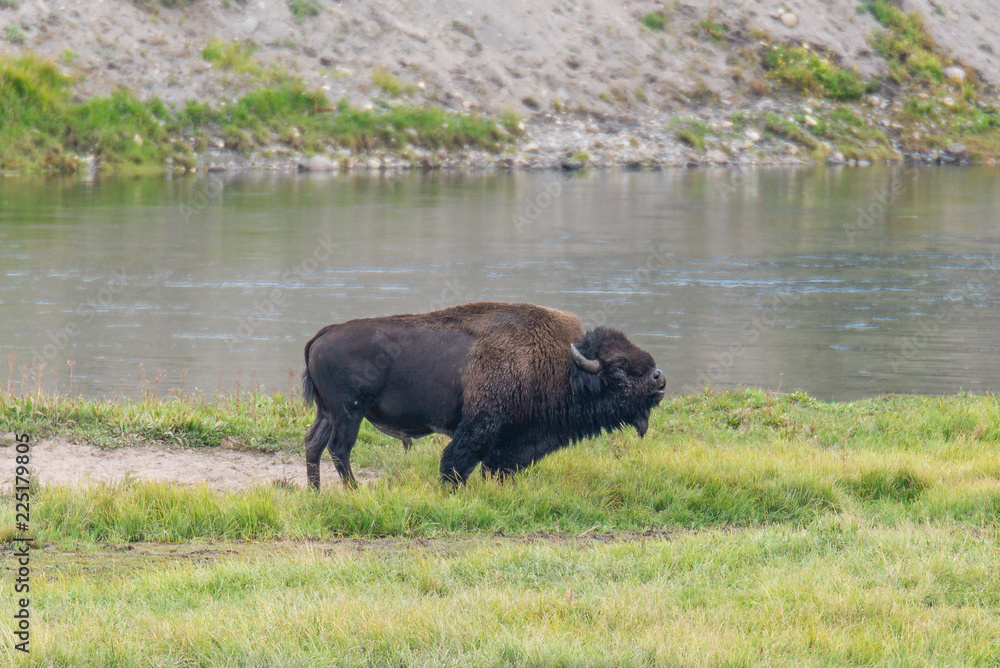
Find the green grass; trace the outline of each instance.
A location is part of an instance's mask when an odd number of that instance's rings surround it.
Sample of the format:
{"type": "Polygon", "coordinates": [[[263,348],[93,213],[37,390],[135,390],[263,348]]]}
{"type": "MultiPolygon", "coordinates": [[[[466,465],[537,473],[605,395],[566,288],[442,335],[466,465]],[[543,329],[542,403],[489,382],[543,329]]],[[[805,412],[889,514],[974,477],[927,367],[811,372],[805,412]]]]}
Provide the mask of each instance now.
{"type": "Polygon", "coordinates": [[[642,15],[639,20],[644,26],[653,31],[661,31],[665,29],[669,22],[669,18],[661,12],[649,12],[642,15]]]}
{"type": "Polygon", "coordinates": [[[818,52],[806,45],[772,45],[765,49],[763,63],[769,78],[781,82],[802,93],[813,94],[839,101],[858,100],[873,86],[865,81],[857,70],[840,67],[826,54],[818,52]]]}
{"type": "Polygon", "coordinates": [[[208,137],[221,135],[230,149],[247,153],[275,143],[285,143],[309,155],[345,147],[357,150],[380,149],[401,150],[408,145],[437,149],[479,148],[499,152],[521,133],[518,117],[508,114],[499,119],[448,112],[438,108],[412,105],[360,110],[344,102],[334,107],[321,92],[309,90],[301,82],[262,68],[253,58],[254,48],[243,43],[214,41],[206,46],[202,56],[224,70],[260,79],[258,86],[230,105],[216,107],[192,101],[180,109],[169,108],[155,97],[144,101],[125,89],[108,96],[96,96],[79,102],[72,100],[72,81],[53,63],[29,54],[15,58],[0,58],[0,170],[74,172],[81,156],[94,155],[103,169],[114,171],[163,171],[169,162],[176,166],[193,166],[197,160],[192,149],[204,145],[208,137]]]}
{"type": "MultiPolygon", "coordinates": [[[[622,431],[559,452],[502,485],[477,477],[455,493],[440,486],[436,470],[445,438],[422,439],[410,453],[366,424],[354,452],[355,463],[376,479],[359,492],[344,491],[338,480],[326,479],[323,493],[267,485],[236,493],[133,481],[78,490],[56,487],[37,491],[36,532],[46,540],[115,541],[218,539],[327,538],[334,536],[433,536],[451,534],[555,532],[572,536],[596,527],[615,532],[780,524],[803,527],[826,517],[851,516],[875,523],[944,521],[994,525],[1000,512],[1000,405],[995,397],[893,398],[843,404],[818,402],[803,395],[775,396],[751,391],[675,398],[655,412],[646,440],[622,431]]],[[[301,450],[301,438],[311,418],[309,410],[287,397],[250,395],[211,403],[187,399],[107,403],[5,397],[0,406],[4,428],[40,437],[56,434],[109,447],[149,440],[212,448],[226,439],[230,448],[301,450]]]]}
{"type": "Polygon", "coordinates": [[[221,69],[239,74],[245,74],[263,79],[266,75],[265,69],[254,59],[254,55],[260,48],[255,44],[239,40],[226,41],[213,38],[202,50],[202,58],[221,69]]]}
{"type": "MultiPolygon", "coordinates": [[[[654,412],[646,439],[624,432],[587,441],[546,458],[502,485],[475,475],[466,487],[450,492],[436,481],[443,437],[420,439],[410,451],[365,424],[354,457],[370,480],[353,492],[328,479],[320,493],[272,483],[237,492],[128,479],[113,485],[32,487],[32,533],[45,548],[32,550],[32,665],[745,665],[990,665],[1000,636],[1000,424],[1000,399],[994,396],[884,397],[844,403],[746,390],[672,397],[654,412]]],[[[148,393],[144,399],[103,403],[61,397],[0,395],[2,430],[95,439],[106,447],[157,440],[209,448],[228,437],[251,449],[299,450],[310,410],[285,396],[176,397],[160,401],[148,393]]],[[[0,506],[2,535],[14,535],[10,494],[0,506]]]]}
{"type": "Polygon", "coordinates": [[[921,15],[917,12],[904,13],[898,3],[888,0],[870,0],[861,6],[871,13],[882,27],[872,35],[871,42],[875,49],[886,58],[890,66],[888,81],[905,89],[909,97],[902,111],[894,114],[895,120],[907,129],[898,137],[903,149],[909,151],[926,151],[945,148],[954,143],[964,143],[973,159],[993,158],[1000,154],[1000,118],[995,93],[987,89],[971,71],[967,70],[967,79],[961,82],[945,81],[944,69],[952,63],[950,57],[940,52],[924,25],[921,15]]]}
{"type": "Polygon", "coordinates": [[[703,150],[707,147],[706,138],[710,130],[707,124],[699,119],[690,119],[692,120],[681,121],[675,131],[675,138],[679,141],[689,146],[698,150],[703,150]]]}
{"type": "Polygon", "coordinates": [[[884,132],[875,125],[865,121],[851,108],[844,106],[838,106],[829,111],[816,114],[818,122],[811,130],[812,134],[827,140],[848,159],[864,159],[873,160],[884,159],[892,155],[893,149],[890,141],[884,132]]]}
{"type": "Polygon", "coordinates": [[[371,75],[371,80],[373,84],[383,92],[392,97],[399,97],[405,95],[413,94],[416,90],[411,86],[402,84],[389,72],[382,68],[376,68],[371,75]]]}
{"type": "Polygon", "coordinates": [[[698,25],[701,32],[708,36],[712,41],[719,42],[723,40],[727,34],[727,30],[724,24],[714,21],[710,18],[704,18],[700,20],[698,25]]]}
{"type": "Polygon", "coordinates": [[[318,16],[320,12],[320,5],[319,0],[288,0],[288,6],[294,18],[300,22],[310,17],[318,16]]]}
{"type": "Polygon", "coordinates": [[[804,129],[793,120],[790,120],[773,112],[769,112],[765,114],[764,125],[764,131],[770,134],[787,140],[798,145],[803,146],[810,150],[817,150],[820,146],[818,140],[810,133],[804,129]]]}
{"type": "Polygon", "coordinates": [[[822,521],[802,531],[779,526],[619,539],[495,539],[264,544],[198,544],[169,550],[141,544],[129,552],[100,549],[84,552],[34,552],[32,665],[431,665],[454,666],[477,665],[989,665],[1000,639],[998,560],[998,534],[908,525],[885,530],[849,521],[822,521]]]}
{"type": "Polygon", "coordinates": [[[24,29],[21,24],[15,23],[8,23],[4,28],[4,36],[7,41],[14,45],[19,46],[25,42],[26,36],[24,29]]]}
{"type": "Polygon", "coordinates": [[[873,47],[890,62],[890,78],[898,83],[942,82],[944,78],[943,70],[945,66],[933,40],[925,29],[921,15],[916,11],[908,13],[903,12],[899,5],[889,0],[871,0],[862,4],[883,27],[872,35],[871,42],[873,47]]]}

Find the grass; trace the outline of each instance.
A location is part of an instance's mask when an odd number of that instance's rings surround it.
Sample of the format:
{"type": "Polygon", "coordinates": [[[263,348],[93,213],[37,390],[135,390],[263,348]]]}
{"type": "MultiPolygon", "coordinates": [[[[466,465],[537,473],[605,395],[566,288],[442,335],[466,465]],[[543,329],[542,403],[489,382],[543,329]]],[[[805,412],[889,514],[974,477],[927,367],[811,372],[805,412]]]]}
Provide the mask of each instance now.
{"type": "MultiPolygon", "coordinates": [[[[45,540],[114,541],[363,537],[550,532],[575,535],[596,527],[608,532],[759,526],[774,523],[803,527],[823,518],[849,516],[892,526],[902,522],[950,521],[977,525],[995,523],[1000,509],[1000,456],[993,451],[1000,438],[1000,404],[995,397],[897,398],[842,404],[818,402],[803,395],[775,396],[749,391],[719,395],[707,394],[676,398],[654,413],[649,436],[641,441],[633,433],[618,433],[559,452],[504,485],[478,478],[454,494],[438,485],[437,467],[444,438],[426,438],[405,454],[398,442],[364,426],[353,459],[379,479],[357,493],[346,492],[336,480],[326,480],[323,494],[266,485],[235,494],[135,481],[78,490],[57,487],[38,490],[35,501],[36,533],[45,540]]],[[[283,395],[230,397],[213,403],[192,399],[99,403],[58,398],[16,397],[4,394],[0,414],[7,429],[40,438],[55,434],[108,447],[150,441],[205,447],[226,444],[247,449],[301,451],[301,438],[312,416],[305,407],[283,395]]]]}
{"type": "Polygon", "coordinates": [[[727,33],[727,29],[724,24],[714,21],[710,18],[704,18],[699,21],[698,26],[701,32],[708,36],[712,41],[721,42],[725,37],[727,33]]]}
{"type": "MultiPolygon", "coordinates": [[[[477,477],[457,492],[441,488],[435,474],[445,438],[420,439],[410,451],[365,424],[355,453],[356,463],[378,478],[352,493],[329,479],[320,493],[271,483],[236,492],[127,479],[115,485],[32,487],[32,532],[41,545],[31,555],[32,664],[42,665],[384,665],[707,665],[764,663],[774,665],[989,664],[1000,638],[1000,577],[993,566],[1000,557],[1000,399],[994,396],[886,397],[843,403],[745,390],[672,397],[655,411],[645,440],[627,431],[587,441],[548,457],[503,485],[477,477]]],[[[247,448],[301,450],[301,436],[311,415],[298,400],[280,395],[144,398],[111,402],[0,393],[0,418],[5,430],[97,440],[106,447],[147,440],[213,448],[223,438],[238,440],[247,448]]],[[[3,535],[13,535],[14,507],[8,492],[0,511],[3,535]]]]}
{"type": "Polygon", "coordinates": [[[19,46],[25,42],[26,36],[24,29],[19,23],[9,23],[4,28],[4,36],[7,41],[14,45],[19,46]]]}
{"type": "Polygon", "coordinates": [[[174,110],[156,98],[141,100],[127,89],[77,102],[72,99],[72,82],[54,63],[29,54],[14,58],[0,58],[0,170],[75,172],[82,156],[94,155],[106,171],[163,171],[169,165],[191,167],[197,162],[194,150],[203,147],[211,137],[222,136],[228,149],[248,153],[276,143],[284,143],[309,155],[345,147],[359,151],[377,149],[400,150],[408,146],[454,149],[474,147],[498,152],[522,133],[518,117],[508,113],[499,119],[445,111],[434,107],[406,105],[360,111],[344,101],[334,107],[321,92],[307,89],[300,81],[263,69],[253,58],[254,48],[241,42],[210,41],[202,56],[222,69],[260,79],[257,87],[229,105],[216,107],[193,102],[174,110]]]}
{"type": "Polygon", "coordinates": [[[373,72],[371,76],[372,83],[383,92],[393,98],[409,95],[414,93],[416,89],[414,87],[400,83],[390,72],[382,68],[376,68],[373,72]]]}
{"type": "Polygon", "coordinates": [[[767,112],[764,118],[764,129],[766,133],[785,139],[793,143],[814,151],[820,148],[820,143],[811,133],[804,129],[794,121],[773,112],[767,112]]]}
{"type": "Polygon", "coordinates": [[[260,48],[255,44],[240,40],[226,40],[212,39],[202,50],[202,58],[223,70],[240,74],[246,74],[252,77],[262,78],[266,76],[265,69],[255,60],[254,55],[260,48]]]}
{"type": "Polygon", "coordinates": [[[800,93],[813,94],[835,100],[844,101],[857,100],[872,89],[872,84],[865,82],[856,68],[846,69],[835,64],[828,55],[815,51],[807,44],[801,45],[771,45],[765,49],[763,63],[769,78],[787,85],[800,93]]]}
{"type": "Polygon", "coordinates": [[[310,17],[318,16],[320,12],[320,5],[319,0],[288,0],[288,6],[294,18],[300,22],[310,17]]]}
{"type": "Polygon", "coordinates": [[[890,62],[890,78],[897,83],[907,83],[940,82],[944,80],[943,70],[945,66],[933,40],[925,29],[921,15],[916,11],[906,13],[896,4],[888,0],[871,0],[862,4],[883,27],[874,34],[871,39],[872,46],[890,62]]]}
{"type": "Polygon", "coordinates": [[[660,12],[649,12],[642,15],[639,20],[645,27],[652,31],[663,31],[669,23],[669,18],[664,14],[660,12]]]}
{"type": "Polygon", "coordinates": [[[813,135],[830,141],[835,148],[843,153],[846,159],[862,159],[873,160],[884,159],[893,154],[891,142],[884,132],[876,126],[863,120],[857,113],[847,106],[838,106],[824,113],[817,113],[817,124],[810,129],[813,135]]]}
{"type": "MultiPolygon", "coordinates": [[[[993,565],[1000,556],[1000,400],[993,396],[887,397],[841,404],[748,390],[675,397],[656,411],[646,440],[624,433],[595,439],[547,458],[503,485],[477,478],[456,493],[441,489],[434,474],[443,439],[421,439],[410,452],[366,426],[356,451],[364,466],[380,472],[380,479],[353,493],[329,483],[320,494],[269,484],[238,492],[134,481],[86,487],[36,487],[32,496],[33,532],[50,547],[32,552],[33,662],[43,665],[329,664],[708,665],[763,662],[769,665],[987,664],[1000,637],[1000,581],[993,565]]],[[[214,400],[221,431],[256,448],[296,447],[283,435],[303,429],[309,412],[292,399],[247,395],[214,400]]],[[[108,413],[131,417],[108,436],[149,436],[151,423],[195,447],[217,437],[217,429],[179,429],[191,420],[180,406],[205,409],[202,398],[147,399],[104,406],[86,433],[109,429],[108,413]]],[[[16,431],[74,434],[90,401],[3,395],[2,420],[16,431]]],[[[0,509],[4,524],[14,519],[9,502],[0,509]]]]}
{"type": "Polygon", "coordinates": [[[33,558],[33,631],[31,663],[43,665],[623,665],[987,665],[1000,638],[997,534],[907,525],[885,530],[849,521],[824,521],[803,532],[779,526],[742,530],[681,532],[666,538],[636,536],[628,539],[402,541],[257,544],[204,544],[168,550],[143,544],[128,552],[99,548],[87,553],[36,552],[33,558]]]}
{"type": "Polygon", "coordinates": [[[679,141],[689,146],[698,150],[704,150],[707,145],[706,138],[710,130],[709,126],[698,118],[685,121],[681,121],[675,131],[675,138],[679,141]]]}

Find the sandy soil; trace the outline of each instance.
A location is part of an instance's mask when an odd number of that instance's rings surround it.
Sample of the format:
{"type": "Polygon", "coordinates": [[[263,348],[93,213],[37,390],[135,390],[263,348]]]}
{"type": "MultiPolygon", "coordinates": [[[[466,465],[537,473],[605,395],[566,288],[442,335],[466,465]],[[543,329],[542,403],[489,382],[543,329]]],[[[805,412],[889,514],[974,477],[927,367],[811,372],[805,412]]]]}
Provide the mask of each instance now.
{"type": "MultiPolygon", "coordinates": [[[[306,486],[305,467],[303,456],[285,452],[269,453],[236,451],[222,448],[200,449],[154,445],[127,447],[109,451],[85,444],[74,444],[62,439],[49,439],[33,444],[31,452],[32,477],[39,483],[66,485],[118,482],[126,478],[194,484],[205,484],[220,490],[240,489],[259,484],[278,482],[306,486]]],[[[339,479],[329,456],[321,463],[321,476],[324,486],[339,484],[339,479]]],[[[14,471],[15,448],[7,446],[0,449],[0,467],[5,471],[14,471]]],[[[356,475],[362,483],[375,478],[371,471],[355,468],[356,475]]]]}

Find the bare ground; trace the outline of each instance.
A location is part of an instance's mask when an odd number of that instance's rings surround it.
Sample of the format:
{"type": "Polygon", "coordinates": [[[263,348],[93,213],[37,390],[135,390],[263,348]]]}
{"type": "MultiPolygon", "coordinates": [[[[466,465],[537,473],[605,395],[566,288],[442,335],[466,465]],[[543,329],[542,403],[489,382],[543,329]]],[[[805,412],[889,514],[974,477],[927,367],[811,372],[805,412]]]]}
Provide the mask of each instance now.
{"type": "MultiPolygon", "coordinates": [[[[83,485],[93,483],[113,483],[128,479],[174,482],[184,484],[204,484],[220,490],[235,490],[268,483],[283,483],[298,486],[306,486],[305,465],[302,454],[283,452],[256,452],[231,450],[222,448],[200,449],[150,444],[143,446],[106,450],[87,444],[75,444],[59,437],[34,443],[31,450],[31,476],[36,482],[46,485],[83,485]]],[[[321,476],[325,486],[339,484],[339,478],[331,461],[327,456],[321,464],[321,476]]],[[[0,453],[3,470],[14,471],[15,447],[2,447],[0,453]]],[[[355,473],[361,483],[377,478],[373,471],[356,468],[355,473]]]]}

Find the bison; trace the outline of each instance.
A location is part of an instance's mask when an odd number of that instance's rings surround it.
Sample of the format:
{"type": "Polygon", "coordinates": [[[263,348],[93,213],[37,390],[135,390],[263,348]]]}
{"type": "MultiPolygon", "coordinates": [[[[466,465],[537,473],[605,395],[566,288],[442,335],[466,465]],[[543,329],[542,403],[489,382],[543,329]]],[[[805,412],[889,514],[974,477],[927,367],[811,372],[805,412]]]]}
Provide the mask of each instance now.
{"type": "Polygon", "coordinates": [[[305,438],[307,476],[310,487],[320,487],[319,462],[323,449],[328,448],[344,485],[356,486],[349,459],[363,419],[407,445],[409,440],[438,432],[452,437],[439,462],[443,482],[463,484],[478,463],[484,474],[504,478],[558,449],[585,438],[632,424],[641,438],[647,430],[650,411],[664,398],[666,381],[650,354],[633,345],[621,331],[601,326],[586,333],[577,315],[529,304],[480,302],[424,313],[353,320],[324,327],[305,345],[304,400],[316,406],[317,415],[305,438]]]}

